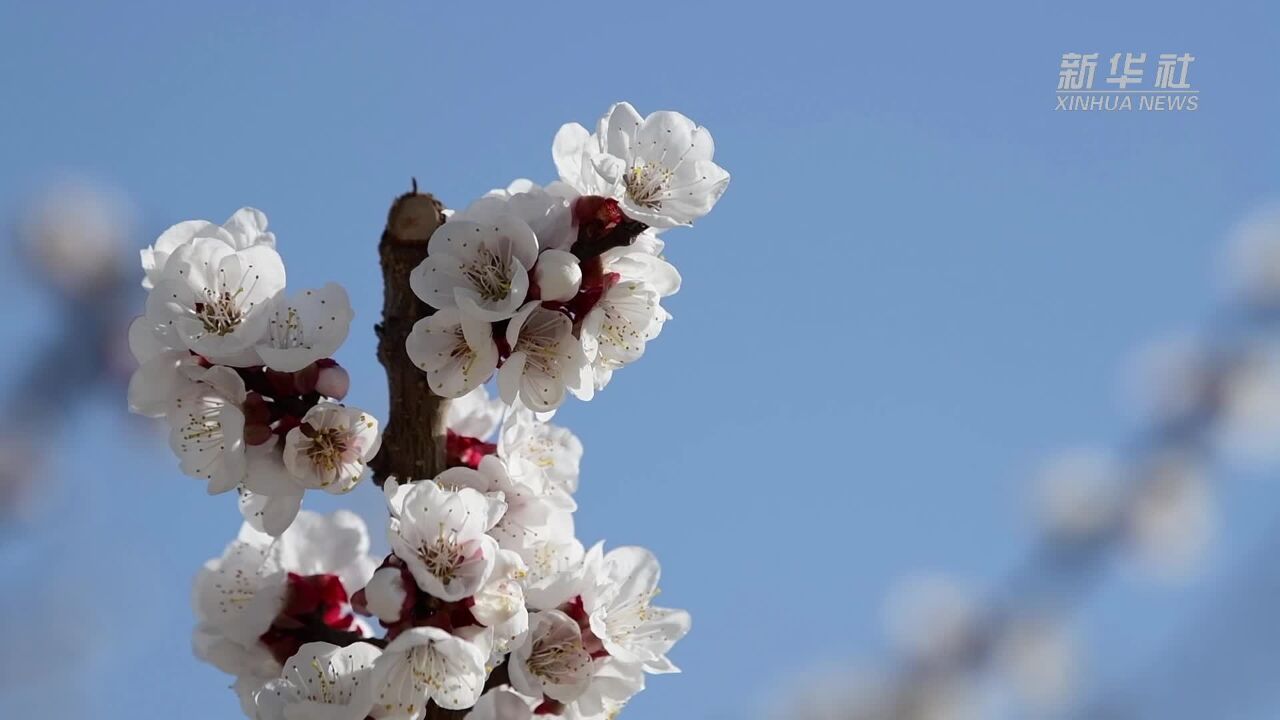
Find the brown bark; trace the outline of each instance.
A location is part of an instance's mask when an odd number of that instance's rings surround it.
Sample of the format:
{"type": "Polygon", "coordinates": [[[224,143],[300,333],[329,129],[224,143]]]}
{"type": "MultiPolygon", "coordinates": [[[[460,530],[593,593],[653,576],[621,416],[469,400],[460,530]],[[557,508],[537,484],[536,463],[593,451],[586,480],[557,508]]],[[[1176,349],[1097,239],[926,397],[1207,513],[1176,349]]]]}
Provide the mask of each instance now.
{"type": "MultiPolygon", "coordinates": [[[[431,314],[434,310],[418,299],[409,285],[409,274],[427,255],[427,240],[443,221],[442,204],[430,194],[419,193],[414,179],[412,190],[393,201],[379,244],[380,263],[384,282],[384,302],[382,320],[374,327],[378,338],[377,355],[387,374],[389,393],[389,412],[380,450],[370,464],[375,482],[380,486],[390,476],[403,482],[434,477],[445,469],[446,431],[445,422],[448,400],[435,395],[428,387],[425,374],[411,362],[405,350],[405,340],[416,321],[431,314]]],[[[426,710],[425,720],[460,720],[468,712],[443,709],[431,703],[426,710]]]]}
{"type": "MultiPolygon", "coordinates": [[[[428,387],[425,374],[410,361],[405,349],[405,340],[416,321],[431,314],[434,310],[418,299],[409,285],[409,274],[427,255],[427,240],[443,221],[442,204],[428,193],[418,193],[416,179],[411,191],[397,198],[392,204],[379,246],[380,261],[384,282],[384,303],[382,321],[375,326],[378,339],[378,357],[387,374],[390,398],[389,412],[380,450],[370,464],[378,485],[394,475],[399,481],[433,478],[445,469],[447,441],[445,419],[449,400],[435,395],[428,387]]],[[[431,703],[426,708],[425,720],[462,720],[470,710],[448,710],[431,703]]],[[[491,673],[485,688],[491,688],[509,682],[505,662],[491,673]]]]}
{"type": "Polygon", "coordinates": [[[380,261],[384,280],[384,301],[382,321],[374,327],[378,337],[378,359],[387,372],[389,391],[389,412],[380,450],[371,463],[375,481],[380,487],[388,476],[402,481],[433,478],[445,469],[446,430],[445,422],[448,400],[430,392],[425,374],[411,362],[405,350],[405,340],[416,321],[431,314],[433,310],[415,296],[409,284],[409,274],[427,255],[427,240],[443,221],[442,204],[428,193],[418,193],[416,179],[411,191],[397,198],[391,206],[379,246],[380,261]]]}

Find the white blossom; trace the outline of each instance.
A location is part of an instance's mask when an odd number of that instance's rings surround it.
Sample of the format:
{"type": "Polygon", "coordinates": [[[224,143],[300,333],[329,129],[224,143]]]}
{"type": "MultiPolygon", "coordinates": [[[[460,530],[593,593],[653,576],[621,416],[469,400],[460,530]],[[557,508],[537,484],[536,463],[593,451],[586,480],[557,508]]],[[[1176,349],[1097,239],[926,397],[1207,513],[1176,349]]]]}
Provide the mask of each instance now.
{"type": "Polygon", "coordinates": [[[157,327],[166,327],[173,346],[181,345],[215,362],[243,366],[259,364],[253,348],[267,330],[273,298],[285,287],[285,269],[279,256],[272,247],[261,243],[238,251],[220,239],[198,237],[188,243],[177,247],[168,258],[163,274],[147,299],[146,316],[157,327]]]}
{"type": "Polygon", "coordinates": [[[592,658],[585,648],[580,628],[577,622],[558,610],[534,612],[530,618],[530,627],[521,644],[513,649],[509,662],[510,679],[514,688],[524,694],[536,697],[544,695],[560,702],[571,702],[581,696],[590,680],[592,658]]]}
{"type": "Polygon", "coordinates": [[[338,577],[349,596],[366,585],[379,562],[370,554],[370,537],[364,521],[356,514],[343,509],[327,515],[306,511],[301,511],[292,525],[272,546],[273,557],[280,567],[300,575],[332,574],[338,577]]]}
{"type": "Polygon", "coordinates": [[[483,198],[496,198],[505,200],[516,194],[527,192],[532,188],[539,186],[530,179],[526,178],[518,178],[513,180],[504,188],[494,188],[484,194],[483,198]]]}
{"type": "Polygon", "coordinates": [[[336,494],[348,492],[362,479],[367,462],[377,453],[380,443],[377,420],[360,409],[329,402],[320,402],[304,415],[299,426],[290,430],[286,436],[283,459],[290,473],[306,488],[320,489],[336,494]]]}
{"type": "Polygon", "coordinates": [[[571,210],[571,201],[579,194],[564,183],[556,182],[543,188],[527,180],[516,180],[504,190],[493,190],[451,218],[484,222],[487,218],[499,215],[511,215],[526,223],[536,236],[539,250],[569,250],[578,237],[571,210]]]}
{"type": "Polygon", "coordinates": [[[1220,374],[1218,364],[1204,343],[1192,335],[1182,334],[1163,338],[1144,347],[1137,354],[1128,369],[1128,389],[1135,408],[1157,425],[1184,422],[1212,408],[1220,374]]]}
{"type": "Polygon", "coordinates": [[[511,354],[498,372],[498,385],[502,399],[509,404],[514,404],[518,398],[530,408],[537,411],[551,410],[562,404],[567,389],[581,387],[583,369],[588,366],[581,341],[573,335],[572,321],[563,313],[545,308],[535,301],[527,304],[516,313],[507,328],[507,341],[511,349],[511,354]]]}
{"type": "MultiPolygon", "coordinates": [[[[589,617],[591,630],[600,640],[611,656],[622,662],[641,664],[648,673],[679,672],[667,658],[665,653],[690,630],[690,617],[686,611],[655,607],[651,603],[658,593],[660,570],[657,560],[649,551],[638,547],[620,547],[600,557],[598,566],[582,594],[583,606],[589,617]]],[[[599,557],[598,545],[592,554],[599,557]]],[[[597,564],[593,557],[591,565],[597,564]]]]}
{"type": "Polygon", "coordinates": [[[329,283],[321,288],[301,291],[288,298],[280,295],[273,300],[268,316],[267,332],[255,347],[258,355],[266,366],[281,372],[296,372],[321,359],[331,357],[346,339],[353,314],[346,291],[337,283],[329,283]]]}
{"type": "Polygon", "coordinates": [[[505,463],[498,457],[491,455],[483,457],[476,471],[466,468],[451,468],[437,477],[437,483],[450,488],[470,487],[492,498],[502,499],[504,509],[501,516],[487,532],[505,549],[515,551],[523,558],[530,558],[536,548],[547,542],[573,537],[572,500],[568,495],[543,485],[535,487],[514,480],[508,473],[505,463]]]}
{"type": "Polygon", "coordinates": [[[1280,204],[1274,201],[1256,209],[1239,222],[1231,232],[1228,265],[1231,274],[1230,281],[1243,300],[1265,306],[1274,305],[1280,297],[1280,204]]]}
{"type": "Polygon", "coordinates": [[[224,638],[242,646],[256,646],[257,640],[269,627],[283,605],[285,586],[284,570],[272,548],[272,538],[255,530],[246,524],[241,529],[236,539],[226,547],[221,557],[209,560],[197,577],[193,594],[193,603],[199,623],[197,633],[203,633],[211,638],[224,638]]]}
{"type": "Polygon", "coordinates": [[[251,718],[254,711],[253,693],[266,682],[278,676],[281,666],[266,646],[255,641],[247,644],[237,642],[207,626],[197,626],[192,638],[192,651],[197,658],[236,678],[234,687],[240,699],[242,708],[251,718]]]}
{"type": "Polygon", "coordinates": [[[383,567],[376,571],[368,584],[364,589],[366,606],[369,611],[385,624],[389,625],[400,621],[407,594],[403,575],[399,567],[383,567]]]}
{"type": "Polygon", "coordinates": [[[1111,455],[1098,450],[1079,449],[1064,452],[1048,461],[1039,472],[1039,515],[1046,534],[1055,539],[1073,541],[1088,540],[1107,530],[1114,521],[1121,503],[1120,489],[1123,485],[1123,470],[1111,455]]]}
{"type": "Polygon", "coordinates": [[[553,155],[562,180],[583,194],[616,197],[627,216],[656,228],[667,228],[689,224],[709,212],[729,184],[729,174],[713,162],[714,144],[709,132],[677,112],[656,112],[642,118],[629,103],[614,104],[600,121],[595,135],[576,123],[565,124],[557,134],[553,146],[553,155]]]}
{"type": "Polygon", "coordinates": [[[466,720],[533,720],[533,700],[505,687],[499,687],[486,692],[466,716],[466,720]]]}
{"type": "Polygon", "coordinates": [[[662,256],[661,229],[690,224],[712,208],[730,179],[714,162],[711,134],[676,112],[641,116],[621,102],[602,119],[594,136],[576,124],[563,126],[552,148],[562,179],[543,188],[523,179],[450,213],[427,241],[427,256],[409,275],[411,290],[435,311],[415,324],[403,346],[435,395],[454,399],[446,415],[452,467],[432,477],[385,477],[390,557],[375,559],[363,521],[348,511],[325,517],[300,509],[306,489],[347,493],[363,478],[381,443],[378,422],[365,411],[342,405],[352,375],[329,359],[346,339],[353,314],[348,293],[335,283],[285,296],[286,273],[264,213],[245,207],[221,225],[195,220],[172,226],[142,253],[147,307],[129,329],[129,348],[139,364],[128,389],[131,411],[166,420],[184,472],[206,480],[211,494],[237,489],[244,522],[235,541],[200,571],[193,590],[195,654],[232,675],[242,709],[255,720],[423,720],[431,707],[467,711],[470,720],[532,720],[536,711],[572,720],[612,720],[652,673],[679,672],[666,655],[691,626],[687,612],[654,606],[660,571],[654,555],[639,547],[585,550],[573,531],[583,445],[573,433],[546,422],[570,393],[587,400],[616,370],[640,357],[669,317],[660,300],[679,290],[680,276],[662,256]],[[352,598],[386,628],[386,639],[351,642],[372,630],[350,613],[352,598]],[[484,692],[490,671],[504,665],[510,686],[484,692]],[[499,399],[489,399],[488,381],[494,379],[499,399]]]}
{"type": "Polygon", "coordinates": [[[376,562],[369,554],[369,537],[362,520],[351,512],[341,511],[327,517],[303,511],[292,527],[276,540],[245,524],[220,557],[207,561],[194,582],[192,602],[198,624],[192,638],[195,655],[243,681],[236,684],[243,698],[251,698],[252,691],[279,674],[280,666],[260,640],[284,607],[288,572],[303,575],[335,575],[350,594],[364,585],[372,573],[376,562]]]}
{"type": "Polygon", "coordinates": [[[1011,685],[1025,703],[1042,712],[1060,708],[1070,700],[1078,679],[1078,659],[1072,634],[1060,620],[1044,614],[1035,614],[1012,618],[996,645],[996,659],[1011,685]]]}
{"type": "Polygon", "coordinates": [[[301,490],[294,494],[272,496],[254,492],[242,486],[238,494],[238,507],[245,522],[258,531],[274,536],[278,536],[287,529],[300,510],[303,494],[301,490]]]}
{"type": "Polygon", "coordinates": [[[1280,444],[1274,441],[1280,431],[1280,343],[1268,341],[1246,349],[1218,379],[1218,412],[1213,429],[1213,438],[1231,460],[1243,464],[1266,464],[1280,459],[1280,444]]]}
{"type": "Polygon", "coordinates": [[[978,607],[975,598],[967,588],[950,578],[936,575],[920,575],[907,578],[893,588],[885,604],[885,621],[892,639],[898,649],[913,660],[920,662],[943,662],[954,658],[965,649],[972,637],[978,620],[978,607]]]}
{"type": "Polygon", "coordinates": [[[273,536],[279,536],[290,526],[299,512],[305,489],[286,467],[275,442],[250,448],[246,452],[247,468],[240,492],[239,508],[244,519],[256,529],[273,536]]]}
{"type": "Polygon", "coordinates": [[[493,337],[490,323],[452,307],[437,312],[416,322],[405,342],[405,349],[411,361],[427,373],[428,382],[433,392],[443,397],[455,398],[463,396],[480,386],[491,377],[498,364],[499,352],[493,337]]]}
{"type": "Polygon", "coordinates": [[[141,251],[141,262],[145,275],[141,285],[150,290],[161,278],[170,255],[179,247],[189,243],[197,237],[216,239],[225,243],[233,249],[240,250],[259,244],[275,248],[275,235],[267,231],[267,218],[261,211],[251,208],[241,208],[220,227],[210,222],[202,220],[185,221],[172,226],[159,236],[153,245],[141,251]]]}
{"type": "Polygon", "coordinates": [[[581,334],[584,350],[591,364],[592,383],[590,388],[584,381],[581,394],[590,395],[591,390],[604,388],[611,378],[613,371],[641,357],[648,341],[657,336],[670,316],[660,303],[661,299],[678,291],[681,281],[680,275],[671,264],[640,247],[615,248],[603,256],[604,269],[610,279],[604,294],[583,320],[581,334]]]}
{"type": "Polygon", "coordinates": [[[139,365],[132,374],[128,386],[128,404],[132,412],[149,417],[162,417],[166,415],[175,396],[191,377],[200,374],[197,358],[184,348],[166,347],[146,317],[141,315],[131,323],[128,334],[130,351],[139,365]]]}
{"type": "Polygon", "coordinates": [[[537,260],[538,243],[533,231],[525,222],[511,215],[485,216],[481,222],[454,218],[439,227],[428,241],[428,257],[410,273],[410,283],[415,295],[438,310],[456,308],[478,320],[494,322],[510,318],[522,305],[529,289],[529,271],[537,260]]]}
{"type": "Polygon", "coordinates": [[[364,720],[373,706],[373,665],[381,652],[371,644],[359,642],[343,647],[324,642],[305,643],[285,664],[282,677],[270,681],[254,694],[258,720],[364,720]]]}
{"type": "MultiPolygon", "coordinates": [[[[447,489],[432,481],[422,481],[400,489],[399,495],[393,488],[393,504],[397,509],[390,526],[390,542],[393,552],[404,561],[422,590],[442,600],[455,601],[474,595],[488,581],[496,562],[499,548],[496,541],[486,533],[500,518],[506,506],[500,500],[492,499],[469,487],[447,489]]],[[[454,468],[441,475],[475,473],[468,468],[454,468]]]]}
{"type": "Polygon", "coordinates": [[[487,675],[486,662],[489,656],[489,631],[474,627],[464,628],[455,635],[434,627],[416,627],[404,631],[389,644],[375,664],[375,701],[371,714],[375,718],[390,718],[416,720],[424,717],[428,700],[446,709],[464,709],[475,705],[481,696],[487,675]]]}
{"type": "Polygon", "coordinates": [[[556,537],[533,546],[526,554],[528,570],[525,587],[526,602],[531,609],[550,609],[558,607],[581,593],[584,583],[584,561],[586,552],[581,542],[570,535],[566,537],[556,537]]]}
{"type": "Polygon", "coordinates": [[[182,471],[188,475],[206,480],[210,495],[233,490],[244,479],[246,468],[244,433],[245,418],[241,408],[246,395],[243,381],[231,368],[214,366],[194,374],[194,379],[182,383],[172,400],[166,416],[170,425],[170,447],[179,458],[182,471]]]}
{"type": "Polygon", "coordinates": [[[485,386],[481,385],[450,402],[446,414],[446,427],[459,435],[484,440],[491,438],[503,423],[505,404],[498,398],[491,398],[485,386]]]}
{"type": "Polygon", "coordinates": [[[1167,452],[1155,458],[1145,470],[1128,512],[1127,523],[1128,538],[1139,559],[1157,575],[1170,579],[1184,579],[1197,569],[1209,545],[1216,527],[1214,498],[1202,469],[1191,458],[1167,452]]]}
{"type": "Polygon", "coordinates": [[[474,618],[483,625],[493,629],[493,654],[499,662],[502,656],[511,650],[511,643],[529,629],[529,614],[525,602],[523,583],[528,569],[518,553],[508,550],[499,550],[495,565],[488,581],[476,594],[470,610],[474,618]]]}
{"type": "Polygon", "coordinates": [[[607,656],[593,660],[589,682],[581,696],[575,702],[568,704],[562,716],[567,720],[611,720],[616,718],[628,701],[645,687],[644,671],[639,665],[624,663],[607,656]]]}
{"type": "Polygon", "coordinates": [[[59,291],[74,297],[89,297],[115,281],[119,266],[120,250],[133,234],[134,210],[125,197],[113,188],[82,180],[64,179],[41,191],[17,218],[16,237],[25,256],[34,263],[42,278],[52,282],[59,291]]]}
{"type": "MultiPolygon", "coordinates": [[[[508,472],[514,482],[527,486],[536,492],[569,496],[577,491],[583,447],[576,435],[566,428],[537,419],[533,412],[522,406],[513,406],[505,415],[496,453],[506,464],[508,472]]],[[[571,500],[566,497],[563,503],[567,509],[574,509],[571,500]]]]}
{"type": "Polygon", "coordinates": [[[490,627],[503,623],[523,611],[525,607],[522,581],[527,572],[524,562],[515,552],[500,549],[497,555],[494,569],[488,581],[474,596],[474,603],[471,607],[472,615],[483,625],[490,627]]]}

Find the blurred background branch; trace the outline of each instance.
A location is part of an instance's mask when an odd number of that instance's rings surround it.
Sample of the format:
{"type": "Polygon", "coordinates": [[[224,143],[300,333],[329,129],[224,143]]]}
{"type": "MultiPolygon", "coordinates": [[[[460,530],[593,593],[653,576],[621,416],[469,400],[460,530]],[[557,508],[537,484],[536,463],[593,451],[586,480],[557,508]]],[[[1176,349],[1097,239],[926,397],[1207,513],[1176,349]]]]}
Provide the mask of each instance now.
{"type": "Polygon", "coordinates": [[[984,697],[992,683],[1007,685],[1020,699],[1013,717],[1077,717],[1082,720],[1223,717],[1269,698],[1265,685],[1280,658],[1273,615],[1280,593],[1280,575],[1268,570],[1280,539],[1280,525],[1252,561],[1245,563],[1163,656],[1157,679],[1141,678],[1082,697],[1078,678],[1079,650],[1070,635],[1068,617],[1106,582],[1117,558],[1133,555],[1157,575],[1174,580],[1194,573],[1214,530],[1213,486],[1236,461],[1271,463],[1280,449],[1280,211],[1269,207],[1242,222],[1233,241],[1233,298],[1191,342],[1166,343],[1149,349],[1138,371],[1147,429],[1113,450],[1072,450],[1046,462],[1039,476],[1038,538],[1022,563],[980,598],[944,577],[915,578],[901,585],[887,600],[887,623],[899,655],[893,667],[849,696],[848,686],[824,691],[843,699],[819,698],[811,711],[780,710],[779,717],[870,720],[935,720],[1007,716],[984,697]]]}

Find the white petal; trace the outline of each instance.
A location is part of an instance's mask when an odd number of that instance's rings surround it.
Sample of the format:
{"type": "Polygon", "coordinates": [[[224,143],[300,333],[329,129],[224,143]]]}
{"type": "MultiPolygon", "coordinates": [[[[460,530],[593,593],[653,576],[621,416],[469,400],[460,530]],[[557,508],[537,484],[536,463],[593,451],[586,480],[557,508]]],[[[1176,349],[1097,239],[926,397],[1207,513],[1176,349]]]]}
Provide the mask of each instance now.
{"type": "Polygon", "coordinates": [[[581,166],[583,153],[588,151],[588,144],[591,138],[586,128],[577,123],[569,123],[562,126],[557,133],[553,141],[552,152],[555,164],[560,176],[561,180],[577,188],[581,188],[581,166]]]}
{"type": "Polygon", "coordinates": [[[626,102],[619,102],[612,106],[601,120],[599,133],[602,151],[610,155],[621,158],[631,157],[634,142],[643,120],[632,106],[626,102]]]}
{"type": "Polygon", "coordinates": [[[302,291],[289,299],[277,298],[268,314],[268,329],[263,341],[256,346],[257,353],[268,367],[283,372],[297,372],[317,360],[331,357],[346,339],[353,314],[345,288],[335,283],[329,283],[321,288],[302,291]]]}

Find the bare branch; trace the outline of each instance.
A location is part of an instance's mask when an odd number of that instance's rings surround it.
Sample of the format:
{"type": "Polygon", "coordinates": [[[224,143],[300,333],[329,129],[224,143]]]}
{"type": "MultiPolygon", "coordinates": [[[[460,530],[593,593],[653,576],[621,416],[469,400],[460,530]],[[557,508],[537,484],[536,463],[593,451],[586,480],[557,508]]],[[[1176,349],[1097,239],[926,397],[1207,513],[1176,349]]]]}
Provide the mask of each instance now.
{"type": "Polygon", "coordinates": [[[415,296],[409,284],[409,273],[427,257],[427,241],[443,220],[442,204],[431,195],[417,192],[416,178],[412,190],[396,199],[391,206],[379,246],[380,261],[384,280],[384,304],[382,321],[375,327],[378,337],[378,357],[388,376],[389,394],[389,413],[380,451],[371,463],[375,482],[381,485],[387,477],[394,476],[403,480],[432,478],[445,469],[446,430],[444,420],[449,401],[430,392],[424,373],[413,365],[405,351],[405,340],[416,321],[431,314],[433,310],[415,296]]]}

